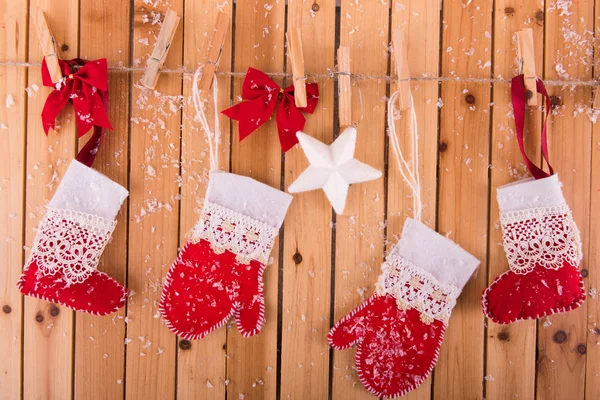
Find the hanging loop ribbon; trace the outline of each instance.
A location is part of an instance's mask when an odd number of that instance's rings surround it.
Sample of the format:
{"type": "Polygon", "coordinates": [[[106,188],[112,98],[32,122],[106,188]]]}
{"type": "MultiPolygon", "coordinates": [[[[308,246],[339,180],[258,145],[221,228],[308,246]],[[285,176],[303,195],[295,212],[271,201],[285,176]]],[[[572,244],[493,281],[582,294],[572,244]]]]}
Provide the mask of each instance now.
{"type": "Polygon", "coordinates": [[[199,81],[201,77],[202,66],[196,70],[193,78],[192,97],[195,109],[196,110],[195,121],[199,122],[207,140],[209,147],[210,171],[217,171],[219,162],[218,159],[220,139],[221,135],[219,125],[219,114],[217,110],[218,86],[216,75],[213,75],[213,81],[212,85],[213,89],[214,119],[214,132],[211,131],[205,112],[200,90],[199,89],[199,81]]]}
{"type": "Polygon", "coordinates": [[[542,155],[549,169],[549,173],[538,167],[526,154],[524,143],[524,136],[525,114],[527,99],[527,90],[525,86],[523,74],[513,78],[511,84],[511,95],[515,119],[516,134],[520,150],[527,167],[530,172],[535,179],[540,179],[548,177],[555,173],[549,162],[547,135],[547,120],[550,113],[550,102],[548,94],[543,82],[539,79],[536,80],[537,91],[545,97],[545,113],[541,135],[541,149],[542,155]]]}
{"type": "Polygon", "coordinates": [[[293,85],[284,89],[279,87],[276,83],[263,72],[253,68],[249,68],[242,86],[242,97],[244,101],[221,112],[230,118],[239,122],[238,128],[240,141],[248,136],[269,120],[277,107],[280,96],[281,102],[276,113],[276,119],[280,143],[283,151],[286,152],[298,142],[296,133],[303,130],[306,121],[302,111],[312,114],[316,108],[319,96],[318,85],[314,83],[306,84],[307,98],[307,107],[301,108],[296,107],[294,99],[294,89],[293,85]]]}
{"type": "MultiPolygon", "coordinates": [[[[395,128],[394,111],[394,105],[399,96],[400,92],[396,91],[389,98],[387,107],[388,131],[391,146],[395,155],[398,169],[406,183],[412,191],[413,207],[414,219],[420,221],[422,214],[421,186],[420,182],[419,167],[418,134],[416,112],[413,105],[410,109],[410,143],[412,155],[410,166],[404,157],[395,128]]],[[[411,104],[415,104],[413,103],[411,94],[411,104]]]]}
{"type": "Polygon", "coordinates": [[[75,112],[79,138],[84,135],[93,127],[93,134],[75,158],[90,168],[93,163],[105,133],[105,129],[113,129],[108,119],[108,68],[106,58],[93,61],[87,61],[82,59],[64,60],[58,60],[60,65],[64,78],[55,85],[52,81],[44,58],[42,65],[42,81],[44,85],[55,89],[48,96],[42,112],[43,128],[47,136],[50,129],[55,129],[55,119],[68,102],[72,103],[75,112]]]}

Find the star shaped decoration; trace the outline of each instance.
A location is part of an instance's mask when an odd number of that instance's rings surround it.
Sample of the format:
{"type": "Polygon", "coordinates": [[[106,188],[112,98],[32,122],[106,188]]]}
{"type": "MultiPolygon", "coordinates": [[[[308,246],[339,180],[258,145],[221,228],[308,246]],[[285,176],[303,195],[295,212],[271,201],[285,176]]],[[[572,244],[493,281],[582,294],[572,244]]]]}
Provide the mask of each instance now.
{"type": "Polygon", "coordinates": [[[331,145],[327,145],[300,131],[296,133],[297,137],[310,165],[288,188],[289,193],[295,193],[319,189],[323,190],[337,214],[342,214],[344,210],[349,187],[352,184],[370,181],[381,177],[382,173],[378,170],[358,161],[354,157],[357,133],[356,128],[348,127],[331,145]]]}

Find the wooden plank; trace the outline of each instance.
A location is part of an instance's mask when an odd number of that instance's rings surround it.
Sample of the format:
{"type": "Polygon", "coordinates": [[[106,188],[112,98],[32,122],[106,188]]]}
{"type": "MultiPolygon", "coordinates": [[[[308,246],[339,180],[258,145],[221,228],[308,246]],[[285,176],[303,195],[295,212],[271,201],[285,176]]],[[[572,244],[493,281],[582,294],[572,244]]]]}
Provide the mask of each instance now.
{"type": "MultiPolygon", "coordinates": [[[[277,337],[279,246],[277,239],[270,257],[275,261],[266,268],[263,278],[265,295],[265,307],[266,322],[259,335],[249,338],[242,337],[234,326],[227,334],[227,377],[230,382],[227,388],[227,398],[236,399],[244,396],[260,398],[274,398],[276,393],[277,359],[277,337]]],[[[234,72],[245,72],[249,66],[268,72],[283,72],[285,9],[285,3],[262,0],[251,2],[236,2],[234,72]]],[[[276,188],[280,188],[281,174],[281,150],[274,118],[240,143],[238,137],[237,123],[234,123],[232,135],[232,172],[251,177],[276,188]]],[[[243,77],[234,78],[234,94],[233,99],[236,104],[240,100],[243,77]]],[[[282,85],[282,80],[276,80],[277,84],[282,85]]]]}
{"type": "MultiPolygon", "coordinates": [[[[282,341],[281,346],[282,361],[281,370],[281,398],[327,399],[329,381],[329,347],[327,341],[327,333],[329,329],[331,264],[331,206],[322,190],[296,194],[285,223],[283,267],[282,341]]],[[[311,2],[289,1],[287,29],[299,28],[302,39],[304,64],[307,73],[324,71],[334,63],[335,51],[335,1],[320,1],[318,11],[313,11],[311,2]]],[[[314,115],[308,115],[304,131],[327,144],[333,141],[334,93],[334,80],[321,78],[318,82],[320,99],[314,115]]],[[[300,146],[296,146],[285,154],[285,183],[288,187],[309,164],[300,146]]],[[[287,72],[291,72],[288,43],[288,55],[287,72]]],[[[289,78],[286,83],[293,84],[289,78]]]]}
{"type": "MultiPolygon", "coordinates": [[[[600,310],[600,306],[597,292],[600,287],[600,271],[597,266],[597,262],[600,258],[600,173],[591,173],[591,193],[589,227],[589,249],[583,249],[588,261],[585,271],[589,272],[587,282],[588,286],[587,315],[587,353],[586,364],[585,395],[586,399],[600,398],[600,364],[596,361],[600,359],[600,310]]],[[[594,123],[592,130],[592,160],[591,171],[600,171],[600,125],[594,123]]],[[[600,58],[600,41],[594,41],[594,66],[598,65],[600,58]]],[[[597,0],[595,6],[596,17],[600,17],[600,0],[597,0]]],[[[597,88],[593,98],[600,100],[600,93],[597,88]]],[[[594,72],[596,80],[600,75],[600,71],[596,67],[594,72]]],[[[598,29],[598,22],[595,22],[595,29],[598,29]]],[[[584,269],[582,273],[585,278],[584,269]]]]}
{"type": "MultiPolygon", "coordinates": [[[[534,398],[535,371],[536,321],[523,321],[519,323],[504,325],[496,324],[488,320],[487,343],[486,374],[489,378],[484,381],[487,399],[503,399],[509,396],[516,398],[534,398]]],[[[488,285],[501,274],[509,269],[502,243],[502,233],[500,228],[498,204],[496,198],[496,189],[503,185],[529,176],[517,143],[511,101],[510,84],[496,83],[493,90],[493,120],[492,124],[490,210],[489,233],[489,270],[488,285]]],[[[516,32],[526,27],[531,27],[533,31],[536,65],[542,65],[543,55],[543,12],[532,2],[513,8],[514,2],[499,0],[495,4],[494,38],[495,48],[493,64],[494,76],[508,79],[518,73],[518,66],[515,59],[516,51],[514,40],[516,32]]],[[[539,140],[541,129],[541,110],[537,107],[529,107],[525,129],[527,154],[534,160],[540,160],[539,140]]]]}
{"type": "MultiPolygon", "coordinates": [[[[184,246],[190,231],[198,219],[209,176],[209,153],[204,134],[198,123],[194,121],[195,109],[190,97],[192,92],[192,81],[187,78],[184,82],[184,100],[185,98],[182,138],[182,159],[181,172],[182,176],[180,222],[180,247],[184,246]]],[[[226,328],[224,327],[213,332],[203,339],[191,342],[191,347],[181,346],[178,355],[177,392],[178,398],[225,399],[226,363],[226,328]]],[[[202,1],[186,2],[183,26],[193,26],[197,29],[184,29],[184,41],[185,45],[184,62],[186,69],[193,70],[206,61],[209,51],[210,37],[219,11],[226,13],[231,26],[232,4],[227,4],[218,10],[213,1],[202,1]]],[[[220,169],[229,170],[230,127],[229,119],[221,114],[220,127],[222,136],[219,155],[220,169]]],[[[219,95],[218,99],[219,111],[227,107],[230,101],[231,77],[221,75],[218,79],[219,95]]],[[[231,30],[228,30],[222,55],[219,64],[218,71],[229,71],[231,63],[231,30]]],[[[212,87],[208,92],[211,97],[208,103],[207,118],[212,128],[214,119],[212,107],[212,87]]]]}
{"type": "MultiPolygon", "coordinates": [[[[484,367],[484,320],[480,305],[481,294],[486,285],[486,261],[488,217],[488,187],[490,99],[490,85],[458,82],[441,84],[441,99],[443,103],[441,114],[439,176],[438,231],[447,236],[481,261],[479,268],[464,288],[450,319],[434,376],[434,399],[463,398],[483,398],[482,386],[484,367]]],[[[489,78],[491,71],[491,26],[492,2],[477,0],[467,3],[456,0],[445,0],[443,4],[442,53],[442,76],[489,78]]]]}
{"type": "MultiPolygon", "coordinates": [[[[548,89],[551,96],[560,96],[562,104],[555,109],[555,116],[550,124],[549,139],[550,160],[563,185],[562,189],[566,200],[572,210],[574,218],[580,231],[584,249],[588,249],[589,237],[591,153],[591,121],[586,115],[577,113],[581,104],[590,104],[592,97],[591,89],[587,87],[579,87],[574,91],[553,87],[548,89]]],[[[587,303],[578,309],[565,314],[552,316],[548,319],[552,325],[545,329],[541,320],[538,325],[538,347],[536,397],[540,399],[583,399],[585,395],[585,373],[586,356],[580,345],[586,345],[587,303]],[[567,335],[567,340],[561,343],[555,343],[556,333],[561,331],[567,335]]],[[[571,4],[566,12],[557,12],[548,3],[546,11],[545,62],[545,79],[567,78],[588,80],[592,78],[592,71],[586,61],[592,64],[591,43],[573,41],[574,35],[584,36],[593,29],[593,0],[584,0],[571,4]]],[[[580,267],[587,269],[587,254],[580,267]]]]}
{"type": "MultiPolygon", "coordinates": [[[[430,33],[439,32],[440,16],[440,2],[436,0],[412,0],[408,2],[397,0],[392,5],[392,29],[401,28],[407,41],[408,68],[411,76],[437,76],[439,72],[439,36],[430,33]]],[[[411,89],[416,113],[419,139],[419,166],[423,207],[422,222],[435,229],[436,223],[438,132],[438,90],[439,86],[437,82],[412,82],[411,89]]],[[[397,167],[393,152],[390,149],[388,157],[387,220],[387,247],[388,251],[394,246],[400,236],[406,218],[413,218],[412,193],[405,183],[397,167]]],[[[410,111],[404,111],[395,125],[401,147],[406,153],[407,159],[412,158],[410,154],[410,141],[408,137],[410,130],[410,111]]],[[[431,377],[416,390],[408,394],[405,398],[413,400],[429,400],[431,396],[431,377]]],[[[398,85],[391,85],[390,94],[398,89],[398,85]]]]}
{"type": "MultiPolygon", "coordinates": [[[[23,266],[24,211],[23,207],[25,184],[26,95],[25,91],[27,72],[25,68],[0,67],[0,99],[3,103],[0,112],[0,206],[3,211],[0,215],[0,261],[3,266],[0,270],[0,306],[3,310],[0,314],[0,352],[3,356],[0,362],[0,387],[7,398],[16,399],[21,396],[22,326],[22,314],[23,310],[21,296],[15,284],[18,280],[23,266]]],[[[3,56],[3,61],[27,62],[27,42],[21,38],[28,28],[27,3],[2,0],[0,6],[3,28],[0,32],[0,52],[3,56]]]]}
{"type": "MultiPolygon", "coordinates": [[[[384,230],[383,226],[385,197],[384,182],[383,178],[350,187],[344,214],[336,217],[335,273],[334,324],[372,294],[383,261],[384,243],[384,230]]],[[[353,73],[369,75],[386,75],[389,61],[388,47],[391,40],[388,36],[389,18],[389,5],[385,2],[377,2],[367,6],[357,2],[343,2],[340,12],[340,45],[349,46],[353,73]]],[[[359,95],[352,97],[352,114],[357,122],[364,111],[364,118],[359,122],[355,158],[383,171],[384,167],[386,90],[386,83],[382,81],[367,80],[359,82],[365,110],[361,110],[359,95]]],[[[373,397],[362,386],[354,369],[355,350],[333,351],[333,366],[332,399],[368,399],[373,397]]]]}
{"type": "MultiPolygon", "coordinates": [[[[100,317],[81,313],[77,314],[75,336],[75,398],[120,398],[124,397],[125,333],[125,308],[110,316],[100,317]]],[[[82,58],[89,60],[107,58],[109,65],[128,65],[130,56],[129,48],[130,32],[130,7],[116,8],[111,3],[92,0],[80,0],[80,45],[82,58]]],[[[109,95],[110,99],[108,115],[114,130],[108,131],[92,167],[124,187],[128,188],[129,124],[130,77],[128,73],[118,72],[109,72],[109,95]]],[[[124,285],[126,284],[127,250],[127,203],[126,201],[117,217],[117,226],[113,234],[112,240],[104,252],[98,268],[124,285]]],[[[91,130],[87,135],[79,140],[79,147],[83,148],[92,134],[91,130]]]]}
{"type": "MultiPolygon", "coordinates": [[[[45,399],[50,398],[72,398],[73,352],[73,312],[65,307],[29,297],[24,299],[23,378],[23,398],[45,399]]],[[[53,195],[65,171],[75,154],[76,144],[76,129],[72,106],[66,107],[59,117],[58,132],[52,132],[46,137],[42,128],[40,113],[51,88],[42,87],[40,68],[30,68],[28,76],[28,89],[32,96],[27,98],[27,131],[29,135],[27,139],[26,160],[26,194],[25,205],[27,250],[31,248],[39,221],[45,212],[44,206],[53,195]]],[[[29,2],[30,11],[39,6],[45,13],[61,50],[61,57],[68,60],[78,55],[78,0],[67,0],[59,9],[51,0],[33,0],[29,2]]],[[[29,60],[33,62],[41,62],[43,56],[30,20],[29,27],[29,60]]],[[[26,250],[25,261],[30,256],[26,250]]]]}
{"type": "MultiPolygon", "coordinates": [[[[153,91],[138,85],[142,73],[133,73],[135,83],[132,95],[132,112],[130,170],[128,287],[135,295],[129,297],[127,314],[126,399],[167,399],[175,397],[176,355],[176,338],[162,322],[158,308],[163,278],[177,256],[179,240],[179,223],[180,115],[182,81],[180,76],[163,74],[153,91]]],[[[160,29],[160,24],[153,22],[159,12],[161,21],[167,9],[165,3],[151,6],[142,0],[135,0],[134,8],[133,60],[143,66],[150,53],[160,29]]],[[[164,64],[166,68],[176,68],[182,61],[182,30],[178,30],[164,64]]],[[[181,16],[183,10],[183,1],[175,0],[167,6],[181,16]]]]}

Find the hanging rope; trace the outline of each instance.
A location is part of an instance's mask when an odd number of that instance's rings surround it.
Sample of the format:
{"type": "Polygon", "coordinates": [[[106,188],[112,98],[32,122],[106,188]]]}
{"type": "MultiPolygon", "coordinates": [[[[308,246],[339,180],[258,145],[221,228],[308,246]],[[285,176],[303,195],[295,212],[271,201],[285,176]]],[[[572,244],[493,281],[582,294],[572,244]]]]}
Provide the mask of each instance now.
{"type": "Polygon", "coordinates": [[[218,163],[220,137],[221,135],[219,125],[219,114],[217,106],[218,90],[218,85],[216,76],[213,77],[213,96],[215,120],[214,123],[214,132],[211,131],[205,112],[205,108],[204,103],[201,97],[201,92],[198,87],[199,79],[201,76],[202,67],[199,67],[196,71],[193,78],[192,96],[196,114],[194,120],[200,124],[209,146],[210,168],[211,171],[218,170],[219,161],[218,163]]]}
{"type": "MultiPolygon", "coordinates": [[[[410,133],[409,131],[411,151],[412,152],[410,166],[404,157],[395,128],[394,111],[394,105],[399,96],[400,92],[396,91],[390,97],[387,104],[388,132],[390,139],[390,143],[396,157],[397,165],[400,172],[406,184],[408,185],[412,192],[414,219],[421,221],[422,209],[421,191],[419,171],[418,134],[417,123],[417,119],[414,104],[410,109],[410,133]]],[[[413,103],[411,94],[411,103],[413,103]]]]}
{"type": "MultiPolygon", "coordinates": [[[[442,76],[427,76],[413,77],[400,80],[396,76],[378,75],[350,74],[351,78],[355,81],[365,80],[382,81],[392,83],[407,81],[418,82],[453,82],[476,83],[511,83],[511,79],[499,78],[444,77],[442,76]]],[[[600,81],[596,79],[568,79],[548,80],[544,79],[545,86],[561,86],[576,87],[580,86],[591,87],[596,87],[600,86],[600,81]]],[[[349,75],[338,71],[328,69],[328,73],[322,73],[306,74],[307,78],[320,79],[337,79],[340,74],[349,75]]],[[[15,67],[19,68],[36,67],[40,67],[42,63],[16,62],[0,62],[0,67],[15,67]]],[[[184,76],[193,76],[195,72],[182,68],[173,69],[164,68],[159,71],[162,74],[170,74],[184,76]]],[[[116,72],[144,72],[145,68],[137,67],[115,66],[109,66],[109,71],[116,72]]],[[[218,76],[245,77],[246,72],[238,72],[220,71],[215,73],[218,76]]],[[[273,78],[288,78],[293,76],[290,73],[268,72],[267,75],[273,78]]]]}

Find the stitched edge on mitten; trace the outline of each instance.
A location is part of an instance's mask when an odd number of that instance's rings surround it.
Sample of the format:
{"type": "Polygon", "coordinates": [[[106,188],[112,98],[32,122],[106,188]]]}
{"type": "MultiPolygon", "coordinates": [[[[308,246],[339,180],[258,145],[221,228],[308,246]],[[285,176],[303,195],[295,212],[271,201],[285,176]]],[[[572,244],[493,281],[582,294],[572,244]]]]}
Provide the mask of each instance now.
{"type": "MultiPolygon", "coordinates": [[[[188,241],[170,268],[166,276],[159,304],[159,310],[163,318],[168,329],[178,336],[186,340],[196,340],[201,339],[209,334],[225,325],[235,314],[236,316],[236,324],[239,320],[239,311],[242,304],[238,301],[233,302],[231,311],[220,321],[204,331],[198,332],[189,332],[181,330],[175,326],[168,316],[166,305],[166,294],[173,281],[173,275],[176,265],[184,261],[183,256],[189,246],[196,244],[197,242],[188,241]]],[[[263,300],[260,306],[257,328],[250,331],[241,330],[238,323],[238,331],[245,337],[249,337],[259,333],[265,322],[265,305],[263,300]]],[[[260,268],[258,272],[258,291],[264,293],[264,287],[263,276],[266,265],[260,262],[260,268]]]]}
{"type": "MultiPolygon", "coordinates": [[[[394,398],[399,398],[416,389],[428,378],[435,367],[437,363],[447,324],[444,324],[444,330],[440,335],[436,347],[435,353],[428,369],[421,377],[408,387],[395,394],[386,394],[375,389],[368,381],[358,361],[362,355],[361,346],[357,346],[355,358],[355,367],[360,381],[367,391],[379,397],[394,398]]],[[[340,350],[345,350],[358,344],[363,340],[362,336],[345,346],[335,346],[333,342],[333,333],[337,330],[339,325],[353,317],[359,312],[372,303],[378,297],[383,297],[376,293],[336,323],[329,332],[328,337],[328,343],[333,349],[340,350]]]]}

